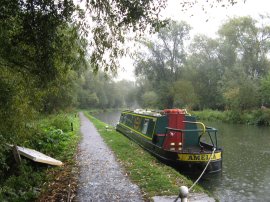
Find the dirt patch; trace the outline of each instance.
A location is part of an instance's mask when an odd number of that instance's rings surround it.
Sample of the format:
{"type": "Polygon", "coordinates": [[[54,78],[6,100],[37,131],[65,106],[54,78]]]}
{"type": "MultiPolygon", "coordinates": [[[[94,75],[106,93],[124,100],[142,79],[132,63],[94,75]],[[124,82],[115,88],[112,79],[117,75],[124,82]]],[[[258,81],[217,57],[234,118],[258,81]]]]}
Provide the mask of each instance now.
{"type": "Polygon", "coordinates": [[[52,202],[59,201],[63,201],[67,202],[74,201],[74,199],[76,195],[77,186],[78,170],[76,165],[72,164],[67,164],[62,167],[54,170],[48,175],[53,176],[54,176],[54,179],[49,182],[48,185],[45,185],[46,189],[40,196],[38,200],[36,201],[43,202],[47,202],[51,201],[52,202]]]}

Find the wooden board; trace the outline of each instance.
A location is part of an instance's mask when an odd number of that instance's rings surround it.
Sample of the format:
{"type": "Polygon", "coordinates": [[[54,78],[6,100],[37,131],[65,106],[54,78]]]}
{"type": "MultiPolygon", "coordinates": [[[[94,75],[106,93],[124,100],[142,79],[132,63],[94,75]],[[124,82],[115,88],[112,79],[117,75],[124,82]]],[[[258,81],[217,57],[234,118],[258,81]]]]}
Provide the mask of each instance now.
{"type": "Polygon", "coordinates": [[[44,163],[46,164],[60,166],[64,164],[60,161],[50,157],[42,153],[35,150],[23,147],[17,146],[17,151],[18,149],[19,154],[32,160],[36,162],[44,163]]]}

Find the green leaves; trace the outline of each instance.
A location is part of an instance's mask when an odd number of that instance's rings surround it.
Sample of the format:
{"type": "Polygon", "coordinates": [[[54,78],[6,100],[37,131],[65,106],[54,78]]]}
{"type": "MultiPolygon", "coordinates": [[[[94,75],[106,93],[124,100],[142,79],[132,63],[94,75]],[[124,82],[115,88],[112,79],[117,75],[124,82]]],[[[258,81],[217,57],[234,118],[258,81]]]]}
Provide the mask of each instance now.
{"type": "Polygon", "coordinates": [[[143,41],[143,45],[145,45],[148,51],[146,52],[139,53],[136,63],[135,69],[136,75],[141,77],[147,79],[152,88],[148,91],[154,91],[158,95],[159,99],[155,100],[156,104],[161,106],[167,108],[173,107],[173,98],[174,96],[171,89],[174,82],[181,78],[182,70],[186,61],[186,52],[184,47],[185,41],[189,35],[190,26],[183,22],[178,23],[172,22],[158,32],[158,39],[151,41],[143,41]]]}
{"type": "Polygon", "coordinates": [[[170,23],[171,27],[167,27],[159,31],[157,40],[147,41],[143,42],[148,51],[139,54],[136,63],[136,75],[145,82],[140,82],[141,88],[141,97],[146,92],[155,92],[158,97],[156,107],[162,108],[167,107],[180,107],[191,106],[197,109],[224,109],[243,110],[256,108],[260,107],[261,103],[266,104],[270,102],[267,93],[267,80],[264,76],[268,74],[270,67],[270,63],[267,56],[270,51],[270,30],[268,25],[264,23],[264,20],[269,20],[269,16],[262,16],[261,21],[257,21],[249,17],[240,17],[230,19],[220,27],[217,38],[216,39],[201,35],[195,36],[187,49],[186,45],[188,37],[189,26],[184,23],[177,24],[173,22],[170,23]]]}
{"type": "Polygon", "coordinates": [[[142,96],[143,106],[146,108],[155,108],[156,104],[157,106],[158,99],[158,95],[153,91],[149,91],[145,92],[142,96]]]}
{"type": "Polygon", "coordinates": [[[263,25],[258,25],[258,22],[250,17],[240,17],[231,19],[220,28],[219,33],[221,37],[221,44],[225,44],[226,47],[230,49],[230,54],[234,53],[235,62],[239,62],[242,67],[247,75],[253,78],[258,78],[265,74],[269,69],[268,64],[265,62],[267,53],[269,52],[269,48],[270,47],[266,48],[265,44],[269,42],[269,34],[267,26],[263,25]]]}
{"type": "Polygon", "coordinates": [[[268,73],[269,74],[265,76],[267,77],[262,78],[261,83],[260,90],[262,98],[262,103],[265,104],[269,105],[270,103],[270,74],[268,73]]]}
{"type": "Polygon", "coordinates": [[[118,58],[126,54],[126,49],[123,45],[131,32],[135,33],[138,37],[146,31],[154,33],[153,32],[157,31],[160,27],[164,26],[165,22],[159,19],[160,10],[165,7],[166,0],[153,0],[147,1],[133,0],[134,1],[119,0],[115,1],[107,0],[101,1],[85,1],[87,10],[85,15],[87,19],[83,19],[83,24],[85,24],[88,30],[90,37],[91,52],[90,59],[96,70],[102,69],[100,70],[116,72],[119,66],[118,58]]]}
{"type": "MultiPolygon", "coordinates": [[[[62,161],[64,161],[65,165],[61,170],[66,170],[69,165],[73,167],[74,163],[69,164],[73,159],[74,155],[76,152],[77,145],[79,138],[78,134],[79,128],[79,121],[78,117],[74,117],[74,114],[60,114],[56,116],[51,116],[32,123],[31,124],[35,129],[31,134],[31,138],[27,139],[23,146],[28,146],[33,149],[35,149],[62,161]],[[70,122],[72,121],[74,125],[74,131],[71,131],[70,122]]],[[[14,168],[13,165],[14,165],[13,161],[7,161],[12,168],[3,168],[2,163],[2,154],[6,154],[5,158],[14,158],[1,151],[0,160],[1,171],[0,174],[1,178],[0,183],[0,201],[30,201],[37,200],[38,197],[42,188],[48,188],[48,179],[53,177],[52,174],[56,171],[51,167],[44,165],[33,163],[29,160],[22,159],[22,164],[18,167],[15,168],[17,173],[12,172],[14,168]]],[[[68,176],[68,181],[70,184],[70,176],[68,176]]],[[[0,134],[0,141],[3,141],[0,134]]],[[[9,149],[8,154],[12,153],[9,149]]],[[[4,148],[1,146],[0,151],[4,148]]],[[[47,197],[50,193],[46,193],[47,197]]]]}
{"type": "Polygon", "coordinates": [[[173,88],[174,100],[174,104],[177,106],[182,106],[186,108],[191,108],[197,105],[198,103],[198,99],[196,94],[195,93],[194,88],[191,82],[189,81],[183,80],[179,80],[174,83],[173,88]]]}

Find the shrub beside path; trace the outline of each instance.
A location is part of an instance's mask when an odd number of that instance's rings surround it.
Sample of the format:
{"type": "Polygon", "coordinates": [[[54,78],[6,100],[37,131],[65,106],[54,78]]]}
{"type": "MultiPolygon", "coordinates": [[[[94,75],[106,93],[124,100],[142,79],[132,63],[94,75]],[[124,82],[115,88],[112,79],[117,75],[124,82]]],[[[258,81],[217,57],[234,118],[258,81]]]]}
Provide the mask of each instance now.
{"type": "Polygon", "coordinates": [[[81,141],[79,145],[79,151],[77,159],[80,172],[79,177],[78,184],[78,188],[77,201],[81,201],[85,202],[90,201],[119,201],[127,202],[125,201],[139,202],[143,201],[142,196],[139,189],[137,185],[133,184],[128,178],[116,160],[114,155],[112,152],[103,141],[98,132],[92,123],[86,118],[82,112],[79,114],[81,122],[81,126],[80,130],[82,135],[81,141]]]}

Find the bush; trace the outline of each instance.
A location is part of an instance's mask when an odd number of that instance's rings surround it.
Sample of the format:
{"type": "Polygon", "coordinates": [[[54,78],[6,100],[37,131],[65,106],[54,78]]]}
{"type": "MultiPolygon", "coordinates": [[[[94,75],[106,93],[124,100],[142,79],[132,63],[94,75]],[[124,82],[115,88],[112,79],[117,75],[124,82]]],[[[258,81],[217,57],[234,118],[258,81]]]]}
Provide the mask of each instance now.
{"type": "Polygon", "coordinates": [[[9,168],[7,161],[9,154],[10,151],[5,143],[4,139],[0,134],[0,183],[1,183],[5,176],[5,175],[9,168]]]}
{"type": "Polygon", "coordinates": [[[47,155],[53,155],[54,159],[55,157],[61,158],[62,156],[63,151],[67,149],[68,148],[66,148],[68,144],[74,136],[74,133],[72,132],[71,123],[73,124],[75,116],[69,115],[60,114],[58,115],[49,117],[42,121],[39,125],[38,130],[34,135],[34,136],[31,141],[31,147],[32,147],[46,154],[47,155]]]}
{"type": "Polygon", "coordinates": [[[34,201],[38,196],[40,187],[42,184],[42,180],[43,182],[46,177],[44,172],[43,174],[40,169],[38,167],[30,166],[31,163],[26,161],[27,160],[22,160],[22,162],[20,166],[17,171],[20,175],[12,175],[8,177],[5,181],[4,185],[0,187],[0,201],[34,201]]]}
{"type": "MultiPolygon", "coordinates": [[[[62,115],[50,116],[50,117],[27,125],[26,127],[28,131],[27,140],[23,139],[18,145],[28,147],[60,160],[65,162],[63,163],[72,162],[74,154],[76,150],[78,139],[77,133],[79,126],[79,120],[71,115],[62,115]],[[71,131],[70,123],[74,121],[74,131],[71,131]]],[[[22,164],[18,167],[14,164],[14,160],[10,149],[5,153],[1,153],[6,149],[2,146],[0,149],[0,163],[1,167],[0,174],[0,201],[33,201],[38,197],[41,187],[46,180],[46,172],[51,168],[44,164],[35,163],[29,160],[22,159],[22,164]]]]}
{"type": "Polygon", "coordinates": [[[55,128],[56,129],[60,129],[64,132],[68,132],[71,131],[71,125],[72,121],[73,121],[71,116],[63,115],[65,114],[59,114],[61,115],[54,116],[54,117],[50,119],[49,124],[51,126],[55,128]]]}
{"type": "Polygon", "coordinates": [[[256,112],[254,116],[254,124],[255,124],[259,126],[269,126],[270,124],[270,109],[263,109],[256,111],[256,112]]]}
{"type": "Polygon", "coordinates": [[[197,118],[199,120],[216,121],[220,121],[228,123],[232,123],[249,124],[261,126],[269,126],[270,124],[270,109],[249,110],[244,111],[236,110],[224,111],[224,112],[212,110],[207,109],[207,110],[200,111],[196,111],[192,112],[197,118]]]}
{"type": "Polygon", "coordinates": [[[226,111],[226,113],[224,121],[230,123],[243,123],[242,116],[241,117],[241,112],[239,111],[226,111]]]}
{"type": "Polygon", "coordinates": [[[215,121],[217,120],[224,121],[225,117],[225,116],[224,112],[208,109],[201,111],[194,111],[190,114],[194,114],[197,118],[198,119],[200,120],[215,121]]]}

